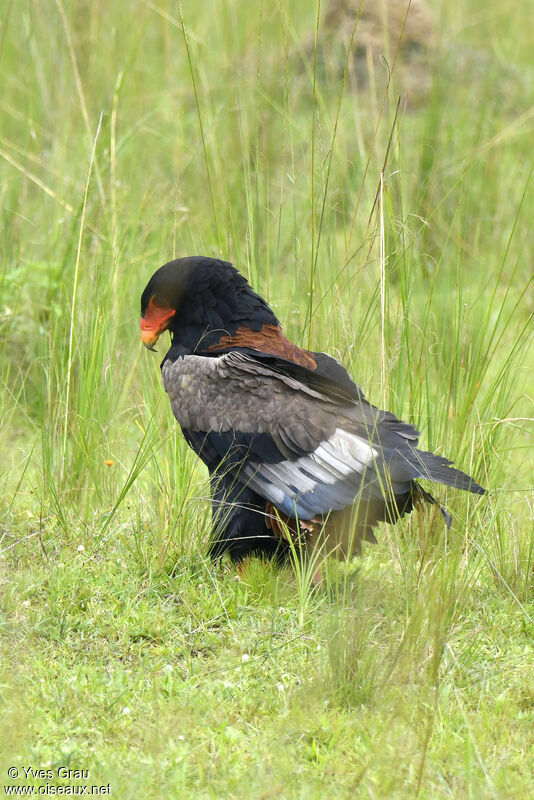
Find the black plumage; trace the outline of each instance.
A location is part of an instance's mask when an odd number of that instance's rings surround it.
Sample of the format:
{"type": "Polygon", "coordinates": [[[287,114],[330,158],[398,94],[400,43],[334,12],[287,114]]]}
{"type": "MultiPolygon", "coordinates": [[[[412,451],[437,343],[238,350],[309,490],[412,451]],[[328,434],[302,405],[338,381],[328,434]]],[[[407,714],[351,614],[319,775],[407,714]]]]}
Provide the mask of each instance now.
{"type": "MultiPolygon", "coordinates": [[[[164,384],[187,442],[208,467],[211,479],[213,513],[212,556],[228,552],[237,561],[253,551],[284,555],[288,536],[314,547],[318,539],[340,555],[358,552],[362,539],[374,540],[373,529],[379,521],[393,522],[422,502],[436,502],[416,481],[423,478],[479,494],[485,491],[468,475],[452,467],[449,459],[417,449],[419,433],[413,426],[371,405],[340,363],[328,355],[303,350],[286,339],[272,310],[231,264],[215,259],[197,257],[173,260],[159,269],[148,283],[141,300],[142,340],[151,349],[164,330],[169,330],[172,344],[161,365],[164,384]]],[[[441,510],[446,521],[450,521],[447,511],[441,510]]]]}

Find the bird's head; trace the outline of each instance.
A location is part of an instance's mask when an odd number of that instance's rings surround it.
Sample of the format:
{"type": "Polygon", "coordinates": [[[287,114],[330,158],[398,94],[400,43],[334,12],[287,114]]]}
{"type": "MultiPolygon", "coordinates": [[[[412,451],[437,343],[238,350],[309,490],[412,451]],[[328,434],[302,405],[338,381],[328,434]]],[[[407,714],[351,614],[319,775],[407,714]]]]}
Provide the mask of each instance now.
{"type": "Polygon", "coordinates": [[[164,265],[153,274],[141,296],[141,338],[144,345],[149,349],[154,350],[154,346],[162,333],[171,327],[173,319],[180,310],[187,293],[187,285],[191,270],[186,262],[190,259],[178,259],[164,265]]]}
{"type": "Polygon", "coordinates": [[[217,259],[195,256],[173,260],[159,268],[150,279],[141,297],[141,336],[144,346],[153,350],[158,338],[164,331],[169,330],[173,343],[181,344],[184,352],[197,350],[202,342],[202,348],[207,348],[223,335],[233,335],[239,326],[244,325],[259,331],[264,324],[279,324],[275,316],[265,301],[251,289],[246,280],[230,263],[217,259]]]}

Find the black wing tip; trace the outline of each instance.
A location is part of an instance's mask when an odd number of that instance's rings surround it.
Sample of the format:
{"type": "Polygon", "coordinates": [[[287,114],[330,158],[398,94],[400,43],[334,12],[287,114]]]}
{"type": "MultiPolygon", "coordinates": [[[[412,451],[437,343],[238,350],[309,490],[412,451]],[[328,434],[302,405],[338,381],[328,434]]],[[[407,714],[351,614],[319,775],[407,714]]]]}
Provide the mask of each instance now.
{"type": "Polygon", "coordinates": [[[471,492],[480,495],[486,494],[486,490],[469,476],[459,470],[448,467],[451,473],[450,478],[452,480],[443,480],[442,476],[439,478],[432,476],[431,480],[441,483],[454,489],[460,489],[464,492],[471,492]]]}
{"type": "Polygon", "coordinates": [[[429,451],[420,451],[413,449],[412,450],[416,455],[417,463],[417,467],[422,469],[417,477],[419,477],[458,489],[480,495],[486,494],[486,489],[481,486],[468,474],[452,466],[453,462],[445,457],[437,455],[429,451]]]}
{"type": "Polygon", "coordinates": [[[460,472],[461,477],[462,475],[462,480],[457,483],[451,483],[450,485],[454,488],[458,488],[462,490],[471,492],[478,495],[482,495],[486,494],[487,490],[481,486],[470,476],[457,470],[450,470],[456,473],[460,472]]]}

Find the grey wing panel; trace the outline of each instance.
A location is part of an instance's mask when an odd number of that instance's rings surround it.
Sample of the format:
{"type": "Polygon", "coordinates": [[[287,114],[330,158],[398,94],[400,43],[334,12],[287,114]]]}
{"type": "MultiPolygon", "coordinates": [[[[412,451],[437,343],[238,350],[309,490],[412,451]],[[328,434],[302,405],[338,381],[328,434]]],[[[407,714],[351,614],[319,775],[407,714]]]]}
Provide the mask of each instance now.
{"type": "Polygon", "coordinates": [[[215,432],[235,431],[245,434],[269,434],[286,458],[294,458],[303,453],[311,451],[332,434],[336,424],[335,407],[315,392],[304,391],[298,381],[271,372],[260,365],[256,370],[241,354],[231,353],[215,358],[196,356],[185,356],[173,362],[165,362],[162,369],[164,385],[171,401],[173,413],[182,426],[196,431],[215,432]]]}

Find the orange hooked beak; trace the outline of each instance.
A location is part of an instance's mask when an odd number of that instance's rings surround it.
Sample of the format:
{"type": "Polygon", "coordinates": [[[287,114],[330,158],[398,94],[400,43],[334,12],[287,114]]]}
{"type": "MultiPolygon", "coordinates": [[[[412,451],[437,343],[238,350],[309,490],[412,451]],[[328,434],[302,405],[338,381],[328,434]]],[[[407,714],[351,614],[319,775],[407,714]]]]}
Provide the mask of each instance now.
{"type": "Polygon", "coordinates": [[[151,350],[155,350],[154,346],[162,332],[167,329],[169,320],[176,312],[174,308],[157,306],[154,301],[154,297],[152,297],[141,320],[141,338],[144,346],[151,350]]]}

